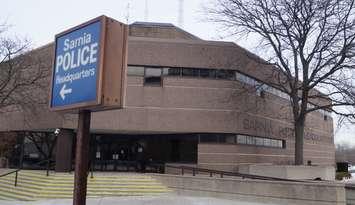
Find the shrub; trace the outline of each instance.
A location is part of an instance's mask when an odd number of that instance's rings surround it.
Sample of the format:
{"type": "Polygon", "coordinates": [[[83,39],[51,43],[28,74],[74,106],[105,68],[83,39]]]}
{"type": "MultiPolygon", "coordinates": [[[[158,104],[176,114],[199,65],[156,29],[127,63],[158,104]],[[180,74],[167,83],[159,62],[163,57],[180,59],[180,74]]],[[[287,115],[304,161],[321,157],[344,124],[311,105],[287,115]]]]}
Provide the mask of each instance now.
{"type": "Polygon", "coordinates": [[[351,174],[348,172],[336,172],[336,180],[342,180],[344,178],[351,178],[351,174]]]}

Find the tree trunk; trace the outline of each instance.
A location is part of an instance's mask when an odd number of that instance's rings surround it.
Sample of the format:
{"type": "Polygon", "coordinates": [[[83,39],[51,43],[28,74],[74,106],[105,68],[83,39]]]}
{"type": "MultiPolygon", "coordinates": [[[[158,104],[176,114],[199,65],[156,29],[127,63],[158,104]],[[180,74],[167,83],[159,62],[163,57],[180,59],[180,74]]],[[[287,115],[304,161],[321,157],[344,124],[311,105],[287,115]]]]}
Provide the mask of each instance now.
{"type": "Polygon", "coordinates": [[[294,125],[295,131],[295,165],[303,165],[303,147],[304,135],[305,119],[304,119],[300,118],[302,119],[297,120],[294,125]]]}

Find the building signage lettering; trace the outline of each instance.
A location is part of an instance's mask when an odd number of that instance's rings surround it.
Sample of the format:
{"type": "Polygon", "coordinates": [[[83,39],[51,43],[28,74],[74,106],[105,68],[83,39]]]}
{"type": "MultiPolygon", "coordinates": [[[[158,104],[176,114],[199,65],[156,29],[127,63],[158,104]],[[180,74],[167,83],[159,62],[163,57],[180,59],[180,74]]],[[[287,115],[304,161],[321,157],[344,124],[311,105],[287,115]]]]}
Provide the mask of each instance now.
{"type": "Polygon", "coordinates": [[[97,99],[97,89],[100,55],[101,25],[101,21],[97,21],[73,31],[60,36],[56,38],[55,58],[53,79],[52,80],[51,107],[66,106],[81,103],[95,102],[97,99]]]}
{"type": "MultiPolygon", "coordinates": [[[[271,121],[269,120],[264,120],[252,119],[244,118],[243,121],[243,127],[245,130],[254,131],[261,133],[264,133],[262,134],[270,137],[271,136],[275,136],[275,135],[283,138],[292,139],[294,138],[294,130],[293,128],[285,127],[274,127],[271,121]]],[[[325,138],[311,132],[305,132],[304,138],[305,140],[314,141],[320,141],[325,138]]]]}
{"type": "Polygon", "coordinates": [[[274,133],[272,123],[271,125],[271,121],[263,121],[255,119],[256,120],[244,119],[243,121],[243,125],[244,129],[249,130],[254,130],[254,131],[266,133],[266,134],[271,135],[274,133]]]}

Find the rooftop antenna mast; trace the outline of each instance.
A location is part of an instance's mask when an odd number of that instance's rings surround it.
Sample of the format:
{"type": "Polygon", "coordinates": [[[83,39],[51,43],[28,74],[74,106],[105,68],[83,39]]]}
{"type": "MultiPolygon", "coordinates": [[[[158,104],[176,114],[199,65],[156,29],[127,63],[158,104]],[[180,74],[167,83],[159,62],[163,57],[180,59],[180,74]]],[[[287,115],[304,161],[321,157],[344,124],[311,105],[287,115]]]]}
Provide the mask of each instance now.
{"type": "Polygon", "coordinates": [[[129,24],[130,12],[130,2],[128,1],[126,8],[127,13],[126,14],[126,24],[129,24]]]}
{"type": "Polygon", "coordinates": [[[179,0],[179,4],[178,15],[178,25],[179,27],[183,27],[184,21],[184,0],[179,0]]]}
{"type": "Polygon", "coordinates": [[[145,0],[145,18],[144,19],[146,23],[148,20],[148,13],[149,15],[148,10],[148,0],[145,0]]]}

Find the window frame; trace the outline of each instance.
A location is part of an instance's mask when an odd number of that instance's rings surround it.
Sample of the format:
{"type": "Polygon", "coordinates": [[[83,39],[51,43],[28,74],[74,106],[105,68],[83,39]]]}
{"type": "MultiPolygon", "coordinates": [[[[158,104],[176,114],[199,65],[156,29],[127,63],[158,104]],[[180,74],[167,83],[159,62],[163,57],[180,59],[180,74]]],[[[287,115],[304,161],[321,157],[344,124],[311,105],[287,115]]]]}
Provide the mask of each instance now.
{"type": "Polygon", "coordinates": [[[163,84],[162,79],[163,68],[161,67],[144,67],[144,77],[143,86],[154,87],[162,87],[163,84]],[[159,69],[160,71],[160,76],[147,76],[147,70],[149,69],[159,69]],[[156,79],[154,78],[159,79],[159,84],[157,80],[157,82],[151,81],[152,82],[147,82],[147,79],[156,79]]]}

